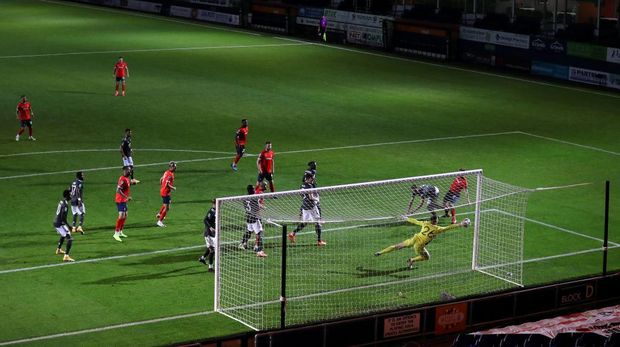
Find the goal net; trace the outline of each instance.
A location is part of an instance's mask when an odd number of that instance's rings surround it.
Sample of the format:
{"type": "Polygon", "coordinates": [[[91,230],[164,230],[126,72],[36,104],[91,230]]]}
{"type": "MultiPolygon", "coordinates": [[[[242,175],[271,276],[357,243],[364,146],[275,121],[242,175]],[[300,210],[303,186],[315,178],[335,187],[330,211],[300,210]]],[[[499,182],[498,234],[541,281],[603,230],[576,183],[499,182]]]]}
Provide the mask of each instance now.
{"type": "Polygon", "coordinates": [[[442,300],[498,291],[521,285],[523,248],[524,218],[529,190],[486,178],[480,169],[442,174],[256,195],[221,198],[216,201],[217,246],[216,261],[215,310],[254,329],[262,330],[281,326],[281,289],[286,291],[286,309],[285,322],[287,326],[414,306],[442,300]],[[417,255],[411,246],[375,257],[377,252],[408,239],[421,230],[419,226],[404,221],[403,215],[428,222],[433,214],[439,216],[439,226],[451,225],[451,208],[445,218],[444,201],[452,201],[458,222],[467,217],[472,221],[470,227],[452,229],[440,234],[426,246],[430,259],[416,262],[410,270],[407,260],[417,255]],[[306,221],[306,227],[296,233],[295,242],[283,241],[284,225],[290,233],[303,221],[302,206],[305,198],[319,203],[320,223],[306,221]],[[467,193],[464,189],[457,200],[451,193],[458,176],[467,179],[467,193]],[[246,232],[253,216],[262,222],[262,237],[260,242],[254,232],[246,232]],[[267,257],[259,257],[254,249],[258,241],[267,257]],[[317,224],[320,228],[322,245],[318,245],[317,224]],[[239,248],[245,236],[247,249],[239,248]],[[258,205],[258,213],[250,212],[258,205]]]}

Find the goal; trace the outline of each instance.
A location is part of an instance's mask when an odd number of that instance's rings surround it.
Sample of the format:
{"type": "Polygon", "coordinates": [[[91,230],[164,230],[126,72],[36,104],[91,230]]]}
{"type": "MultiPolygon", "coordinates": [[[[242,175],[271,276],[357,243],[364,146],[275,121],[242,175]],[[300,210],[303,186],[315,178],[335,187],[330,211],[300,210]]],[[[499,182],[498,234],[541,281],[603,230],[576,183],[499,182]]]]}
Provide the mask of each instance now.
{"type": "Polygon", "coordinates": [[[216,253],[215,310],[256,330],[275,328],[407,307],[453,298],[498,291],[522,285],[522,270],[524,219],[529,190],[484,177],[481,169],[450,173],[282,192],[221,198],[216,201],[217,249],[216,253]],[[407,259],[415,256],[413,248],[406,248],[376,257],[373,253],[412,237],[421,227],[403,221],[403,215],[426,221],[435,213],[441,226],[451,225],[451,217],[444,217],[444,198],[457,176],[466,177],[468,184],[467,195],[464,190],[454,205],[458,221],[468,217],[472,222],[469,228],[458,228],[439,235],[425,247],[430,253],[430,260],[416,263],[413,269],[408,268],[407,259]],[[298,233],[294,244],[285,235],[295,229],[301,221],[301,200],[309,194],[319,202],[321,238],[327,245],[318,245],[315,223],[309,223],[298,233]],[[246,230],[246,206],[253,203],[261,206],[258,217],[262,220],[262,247],[268,257],[258,257],[253,249],[256,238],[252,232],[246,250],[239,247],[246,230]]]}

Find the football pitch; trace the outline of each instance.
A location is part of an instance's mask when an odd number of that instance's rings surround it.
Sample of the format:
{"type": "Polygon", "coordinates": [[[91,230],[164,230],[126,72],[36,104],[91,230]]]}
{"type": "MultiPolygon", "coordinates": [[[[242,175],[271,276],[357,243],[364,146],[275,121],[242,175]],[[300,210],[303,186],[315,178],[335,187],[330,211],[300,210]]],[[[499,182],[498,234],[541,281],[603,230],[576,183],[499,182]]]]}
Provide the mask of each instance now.
{"type": "MultiPolygon", "coordinates": [[[[278,191],[297,189],[308,160],[318,161],[317,185],[325,186],[456,171],[459,167],[484,170],[485,176],[521,187],[532,188],[591,183],[580,187],[535,192],[530,196],[525,223],[524,283],[530,285],[601,273],[604,208],[604,180],[611,180],[610,247],[620,245],[620,139],[620,94],[448,65],[441,65],[347,47],[316,44],[273,35],[58,1],[4,0],[0,2],[0,117],[2,128],[0,139],[0,238],[0,291],[5,296],[0,305],[0,345],[19,343],[27,345],[157,345],[248,332],[248,327],[213,311],[214,275],[196,260],[204,251],[203,220],[212,198],[244,194],[246,185],[256,182],[256,157],[266,140],[272,141],[276,153],[275,184],[278,191]],[[65,265],[54,252],[58,237],[51,223],[59,200],[79,169],[85,172],[86,235],[75,235],[71,254],[77,262],[65,265]],[[113,197],[122,164],[118,148],[125,128],[132,128],[136,177],[142,181],[133,188],[123,243],[112,238],[117,212],[113,197]],[[155,227],[155,215],[161,205],[159,179],[171,160],[178,161],[172,207],[164,228],[155,227]],[[13,111],[21,94],[28,94],[34,111],[34,141],[14,141],[18,125],[13,111]],[[248,156],[241,159],[238,173],[231,170],[234,134],[242,117],[249,120],[248,156]],[[113,65],[121,54],[130,66],[127,97],[114,97],[113,65]]],[[[416,270],[391,271],[370,253],[346,248],[347,241],[330,243],[347,261],[318,265],[313,271],[338,278],[346,285],[369,273],[376,282],[416,276],[416,270]]],[[[382,247],[410,237],[412,228],[392,228],[382,247]]],[[[620,247],[609,250],[609,270],[620,270],[620,247]]],[[[444,237],[428,245],[432,255],[446,253],[444,237]]],[[[240,280],[252,281],[252,274],[239,273],[240,280]]],[[[416,303],[419,298],[404,297],[403,304],[416,303]]],[[[404,251],[388,255],[406,260],[404,251]]]]}

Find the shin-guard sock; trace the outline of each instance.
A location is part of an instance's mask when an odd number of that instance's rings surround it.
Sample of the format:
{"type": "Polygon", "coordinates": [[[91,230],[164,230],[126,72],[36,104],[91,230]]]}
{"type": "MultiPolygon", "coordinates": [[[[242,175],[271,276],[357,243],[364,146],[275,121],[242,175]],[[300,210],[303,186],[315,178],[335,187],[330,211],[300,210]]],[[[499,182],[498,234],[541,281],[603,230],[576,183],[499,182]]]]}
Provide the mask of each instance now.
{"type": "Polygon", "coordinates": [[[68,238],[66,248],[65,254],[68,255],[69,255],[72,245],[73,240],[71,239],[73,238],[68,238]]]}

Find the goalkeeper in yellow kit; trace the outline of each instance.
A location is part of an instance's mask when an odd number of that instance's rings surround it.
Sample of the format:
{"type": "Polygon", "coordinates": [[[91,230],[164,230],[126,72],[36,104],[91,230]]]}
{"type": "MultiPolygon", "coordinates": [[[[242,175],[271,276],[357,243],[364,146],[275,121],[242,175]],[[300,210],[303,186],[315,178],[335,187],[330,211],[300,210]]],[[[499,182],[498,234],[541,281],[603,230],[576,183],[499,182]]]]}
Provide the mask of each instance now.
{"type": "Polygon", "coordinates": [[[402,249],[407,247],[411,247],[415,250],[416,256],[407,260],[408,269],[412,269],[415,262],[430,260],[430,254],[425,247],[438,235],[449,230],[461,227],[468,227],[470,224],[470,220],[466,218],[458,224],[453,224],[446,227],[437,226],[438,220],[437,215],[432,215],[430,222],[428,221],[420,221],[414,218],[406,218],[407,222],[421,226],[421,230],[412,237],[400,243],[388,247],[380,251],[375,253],[375,256],[379,256],[393,251],[402,249]]]}

